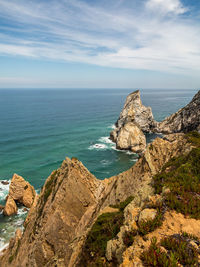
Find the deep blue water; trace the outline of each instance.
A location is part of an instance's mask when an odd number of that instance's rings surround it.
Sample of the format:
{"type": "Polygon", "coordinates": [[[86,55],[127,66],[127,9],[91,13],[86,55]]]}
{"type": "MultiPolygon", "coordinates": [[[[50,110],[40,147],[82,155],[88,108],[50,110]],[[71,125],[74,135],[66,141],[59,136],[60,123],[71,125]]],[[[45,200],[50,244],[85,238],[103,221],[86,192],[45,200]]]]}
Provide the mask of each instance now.
{"type": "MultiPolygon", "coordinates": [[[[136,155],[115,150],[113,144],[109,142],[108,137],[112,126],[117,119],[125,101],[126,96],[134,90],[121,89],[116,90],[112,89],[92,90],[81,89],[71,90],[37,90],[12,90],[8,89],[6,90],[0,90],[0,180],[6,179],[10,180],[14,172],[22,176],[38,189],[42,186],[45,180],[52,171],[58,168],[65,157],[77,157],[96,176],[101,179],[117,174],[127,169],[134,164],[137,157],[136,155]]],[[[155,119],[159,121],[184,106],[190,101],[197,90],[141,90],[141,96],[143,104],[152,107],[153,112],[155,119]]],[[[0,191],[0,201],[4,198],[6,191],[0,191]]],[[[6,222],[9,220],[0,216],[0,222],[6,222]]],[[[0,238],[1,236],[1,230],[5,227],[0,225],[0,238]]],[[[149,136],[147,140],[151,140],[155,136],[149,136]]],[[[2,186],[0,190],[4,190],[2,186]]]]}

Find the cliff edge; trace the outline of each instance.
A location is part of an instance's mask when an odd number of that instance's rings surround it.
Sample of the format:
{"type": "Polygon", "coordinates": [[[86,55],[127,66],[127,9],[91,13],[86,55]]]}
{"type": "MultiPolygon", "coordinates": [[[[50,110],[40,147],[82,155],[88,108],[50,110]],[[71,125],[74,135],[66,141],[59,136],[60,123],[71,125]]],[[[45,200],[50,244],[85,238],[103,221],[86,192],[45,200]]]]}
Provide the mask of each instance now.
{"type": "MultiPolygon", "coordinates": [[[[102,181],[97,179],[85,168],[81,162],[74,158],[64,160],[60,168],[52,173],[46,181],[39,196],[34,202],[25,221],[23,234],[18,229],[15,236],[10,242],[9,247],[5,250],[0,258],[0,265],[5,267],[10,266],[22,267],[27,266],[35,267],[52,266],[83,266],[80,262],[86,241],[90,230],[99,215],[107,207],[111,205],[118,205],[130,196],[134,198],[134,207],[140,206],[144,202],[147,197],[153,195],[152,179],[171,158],[191,151],[192,146],[187,137],[183,134],[170,135],[164,139],[156,138],[152,144],[148,146],[144,154],[132,168],[118,175],[102,181]]],[[[88,263],[85,266],[96,266],[88,263]]]]}

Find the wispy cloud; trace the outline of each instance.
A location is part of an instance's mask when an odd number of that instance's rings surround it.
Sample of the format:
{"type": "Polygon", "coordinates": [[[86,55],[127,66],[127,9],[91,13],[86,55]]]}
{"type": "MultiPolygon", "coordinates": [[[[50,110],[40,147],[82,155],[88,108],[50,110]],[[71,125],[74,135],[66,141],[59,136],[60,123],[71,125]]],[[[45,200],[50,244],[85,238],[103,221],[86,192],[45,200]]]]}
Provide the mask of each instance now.
{"type": "Polygon", "coordinates": [[[56,60],[71,61],[121,68],[153,70],[169,72],[188,73],[188,71],[200,70],[200,56],[199,52],[200,42],[200,28],[198,23],[193,21],[191,16],[181,16],[189,10],[179,0],[117,1],[97,1],[92,4],[79,0],[52,0],[46,1],[14,0],[8,1],[0,0],[0,21],[2,22],[0,28],[0,54],[51,59],[56,60]]]}
{"type": "Polygon", "coordinates": [[[179,15],[177,14],[182,14],[188,11],[189,10],[185,7],[183,5],[180,1],[181,0],[150,0],[146,2],[146,7],[153,10],[154,11],[164,13],[162,14],[169,13],[173,13],[179,15]]]}

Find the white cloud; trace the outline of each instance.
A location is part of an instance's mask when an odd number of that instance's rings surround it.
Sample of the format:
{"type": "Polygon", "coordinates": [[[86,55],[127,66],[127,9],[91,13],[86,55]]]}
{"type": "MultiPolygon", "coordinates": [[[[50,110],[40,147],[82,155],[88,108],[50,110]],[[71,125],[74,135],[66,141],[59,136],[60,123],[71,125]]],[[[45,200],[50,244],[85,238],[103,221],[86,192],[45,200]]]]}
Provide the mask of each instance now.
{"type": "Polygon", "coordinates": [[[123,4],[127,1],[119,1],[114,9],[111,0],[109,9],[102,6],[89,5],[83,2],[76,0],[66,0],[42,2],[24,0],[0,1],[0,16],[5,19],[7,18],[11,22],[9,26],[0,26],[0,31],[5,32],[0,35],[0,54],[16,55],[30,57],[45,58],[55,60],[72,61],[112,67],[136,69],[154,70],[168,72],[188,73],[196,70],[200,71],[200,55],[199,51],[200,43],[200,27],[189,18],[181,18],[177,15],[184,13],[187,9],[177,0],[150,0],[142,7],[140,1],[140,8],[134,7],[127,9],[123,4]],[[163,11],[155,13],[152,17],[152,9],[163,11]],[[175,16],[164,16],[169,12],[175,16]]]}
{"type": "Polygon", "coordinates": [[[157,11],[155,12],[160,11],[162,13],[167,13],[182,14],[186,12],[187,12],[187,8],[185,8],[179,0],[148,0],[148,2],[146,4],[147,8],[150,8],[152,10],[157,11]]]}

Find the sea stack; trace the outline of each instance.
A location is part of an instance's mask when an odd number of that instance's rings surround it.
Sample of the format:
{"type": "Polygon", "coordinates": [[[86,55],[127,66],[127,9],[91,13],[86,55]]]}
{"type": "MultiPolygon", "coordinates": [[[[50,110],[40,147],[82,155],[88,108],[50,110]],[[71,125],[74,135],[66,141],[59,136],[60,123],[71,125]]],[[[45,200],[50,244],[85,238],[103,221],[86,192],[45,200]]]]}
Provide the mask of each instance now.
{"type": "Polygon", "coordinates": [[[149,132],[155,127],[155,123],[152,112],[151,108],[143,105],[141,101],[140,95],[140,91],[138,90],[127,96],[125,104],[120,114],[119,118],[115,124],[116,128],[110,133],[110,138],[115,142],[118,149],[125,149],[130,150],[136,153],[139,153],[145,150],[146,144],[146,140],[145,136],[143,132],[149,132]]]}

